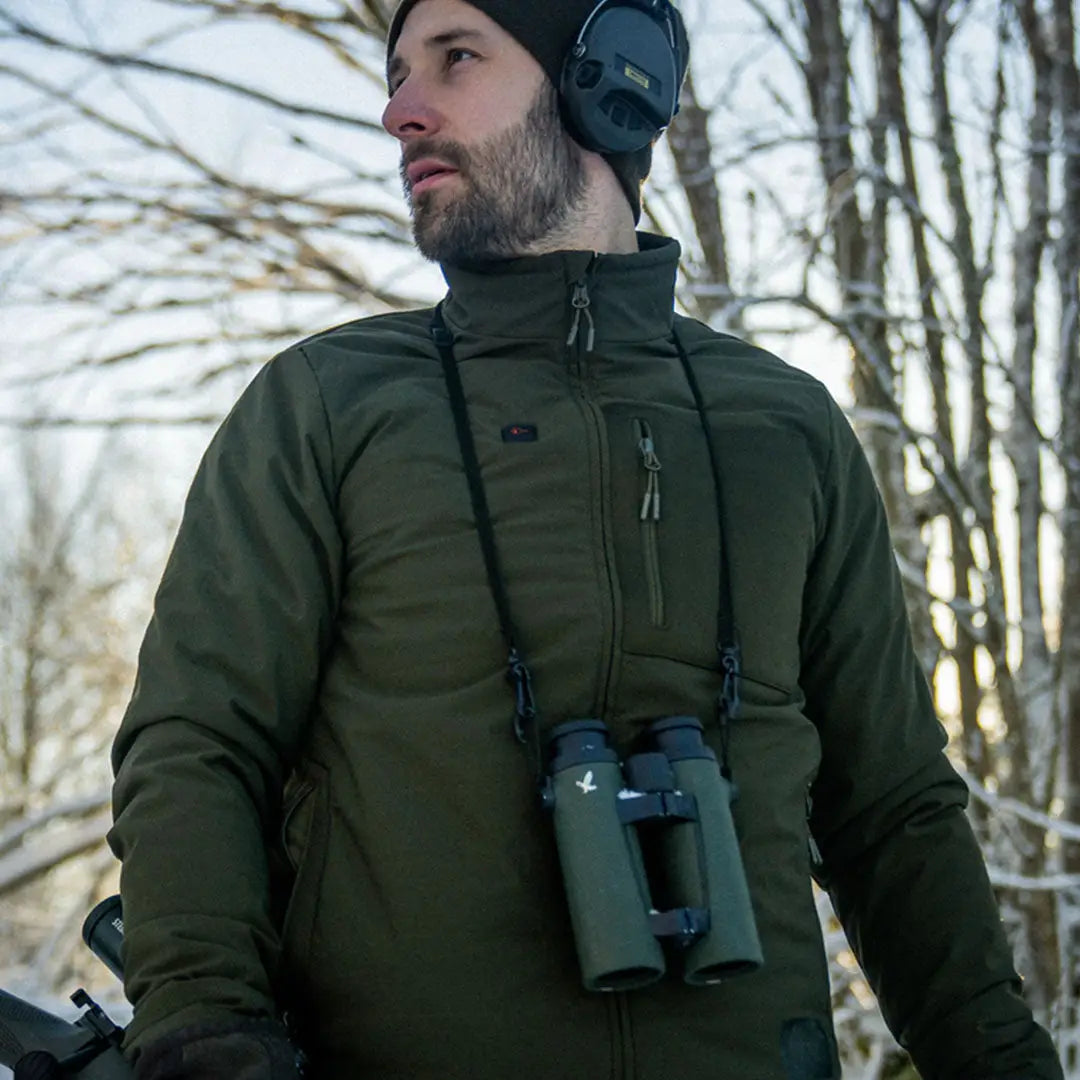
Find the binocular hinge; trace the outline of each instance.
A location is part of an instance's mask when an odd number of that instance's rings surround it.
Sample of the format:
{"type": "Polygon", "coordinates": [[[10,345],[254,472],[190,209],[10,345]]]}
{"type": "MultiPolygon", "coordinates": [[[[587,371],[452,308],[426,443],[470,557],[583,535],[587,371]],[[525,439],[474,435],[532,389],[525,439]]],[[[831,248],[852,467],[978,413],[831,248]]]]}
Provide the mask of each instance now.
{"type": "Polygon", "coordinates": [[[711,919],[708,909],[691,907],[682,907],[663,911],[653,911],[649,913],[649,921],[652,934],[658,938],[672,939],[676,944],[687,947],[708,933],[711,926],[711,919]]]}
{"type": "Polygon", "coordinates": [[[672,823],[697,821],[699,817],[696,798],[692,795],[676,791],[652,792],[637,792],[629,791],[620,793],[617,805],[617,811],[620,822],[624,824],[640,824],[648,822],[672,823]]]}

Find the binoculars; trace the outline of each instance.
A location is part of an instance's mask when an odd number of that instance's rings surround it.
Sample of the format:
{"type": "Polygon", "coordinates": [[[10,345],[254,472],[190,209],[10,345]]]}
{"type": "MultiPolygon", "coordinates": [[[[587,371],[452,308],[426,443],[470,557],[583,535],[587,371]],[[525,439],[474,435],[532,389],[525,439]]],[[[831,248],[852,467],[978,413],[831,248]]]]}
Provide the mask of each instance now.
{"type": "Polygon", "coordinates": [[[556,841],[584,986],[593,991],[630,990],[661,980],[666,971],[665,949],[681,959],[683,980],[692,985],[706,985],[758,969],[764,961],[731,812],[735,794],[732,782],[721,772],[714,752],[704,744],[702,724],[696,717],[680,716],[658,720],[647,729],[643,749],[621,763],[602,721],[592,719],[567,722],[553,729],[549,742],[550,762],[543,789],[543,804],[553,815],[556,841]]]}

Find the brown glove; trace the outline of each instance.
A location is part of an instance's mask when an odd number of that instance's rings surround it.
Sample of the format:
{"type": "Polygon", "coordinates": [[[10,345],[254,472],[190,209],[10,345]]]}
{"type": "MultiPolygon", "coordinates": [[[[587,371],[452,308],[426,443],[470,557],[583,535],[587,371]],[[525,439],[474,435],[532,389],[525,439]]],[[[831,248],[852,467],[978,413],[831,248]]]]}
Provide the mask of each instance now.
{"type": "Polygon", "coordinates": [[[300,1080],[303,1074],[303,1055],[289,1040],[283,1028],[269,1021],[239,1020],[227,1025],[202,1025],[181,1029],[150,1045],[138,1057],[134,1066],[135,1080],[300,1080]]]}

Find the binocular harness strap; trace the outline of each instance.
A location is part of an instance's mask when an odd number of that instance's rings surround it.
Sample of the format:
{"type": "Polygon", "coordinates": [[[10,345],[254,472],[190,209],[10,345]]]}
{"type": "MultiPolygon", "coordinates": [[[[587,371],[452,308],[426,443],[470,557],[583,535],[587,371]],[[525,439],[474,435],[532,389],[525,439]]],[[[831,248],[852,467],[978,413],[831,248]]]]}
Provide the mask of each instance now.
{"type": "Polygon", "coordinates": [[[538,713],[532,687],[531,673],[520,652],[501,570],[491,517],[468,415],[467,403],[453,354],[453,338],[445,325],[440,304],[435,310],[431,327],[431,333],[439,353],[466,476],[477,530],[491,592],[497,611],[503,637],[508,648],[507,677],[513,687],[515,699],[514,730],[516,737],[526,748],[535,777],[539,783],[543,775],[543,761],[540,747],[538,713]]]}
{"type": "MultiPolygon", "coordinates": [[[[501,569],[491,516],[469,420],[467,403],[453,352],[453,338],[444,321],[441,303],[434,311],[430,331],[440,357],[488,580],[508,652],[506,673],[515,694],[514,733],[528,753],[535,777],[541,782],[544,773],[539,731],[539,715],[533,691],[531,673],[520,651],[501,569]]],[[[731,721],[737,718],[740,707],[741,652],[734,617],[729,554],[718,459],[701,391],[686,351],[674,328],[672,337],[698,413],[707,446],[714,487],[718,525],[720,593],[717,620],[717,645],[722,683],[716,703],[721,737],[720,769],[725,777],[730,779],[729,746],[731,721]]],[[[661,816],[678,816],[661,807],[661,816]]]]}
{"type": "Polygon", "coordinates": [[[716,642],[723,679],[717,702],[717,713],[720,726],[721,742],[720,768],[724,776],[730,780],[731,772],[729,759],[730,723],[737,719],[741,706],[739,687],[741,676],[741,650],[734,617],[728,538],[725,527],[726,516],[724,510],[718,457],[699,384],[681,340],[673,328],[672,335],[700,420],[708,450],[716,503],[719,549],[719,574],[720,600],[718,608],[716,642]]]}

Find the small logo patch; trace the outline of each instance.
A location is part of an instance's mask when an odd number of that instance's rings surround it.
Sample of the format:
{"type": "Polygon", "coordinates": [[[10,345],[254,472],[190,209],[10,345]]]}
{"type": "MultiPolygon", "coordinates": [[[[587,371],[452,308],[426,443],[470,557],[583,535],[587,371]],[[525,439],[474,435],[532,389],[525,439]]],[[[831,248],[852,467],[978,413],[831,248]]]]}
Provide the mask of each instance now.
{"type": "Polygon", "coordinates": [[[528,442],[535,442],[538,438],[537,426],[529,424],[511,424],[502,429],[502,440],[507,443],[528,442]]]}

